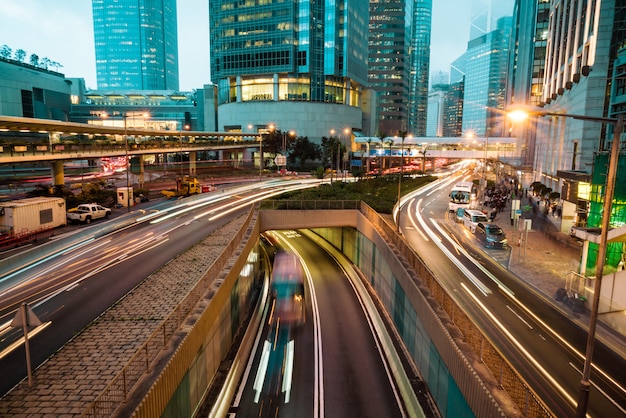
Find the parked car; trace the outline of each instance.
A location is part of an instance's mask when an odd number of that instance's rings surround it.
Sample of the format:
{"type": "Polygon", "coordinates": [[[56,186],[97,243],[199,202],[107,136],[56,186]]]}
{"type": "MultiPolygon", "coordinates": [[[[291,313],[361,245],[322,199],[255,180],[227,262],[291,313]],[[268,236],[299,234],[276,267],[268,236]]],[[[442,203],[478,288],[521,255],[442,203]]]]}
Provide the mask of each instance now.
{"type": "Polygon", "coordinates": [[[508,241],[505,234],[502,229],[497,224],[491,223],[487,223],[479,222],[476,226],[475,233],[478,239],[482,242],[485,247],[492,248],[500,248],[505,249],[508,245],[508,241]]]}
{"type": "Polygon", "coordinates": [[[481,222],[484,223],[488,223],[489,220],[485,214],[481,211],[468,209],[464,211],[463,218],[463,224],[468,228],[469,228],[472,233],[474,233],[476,228],[477,224],[481,222]]]}
{"type": "Polygon", "coordinates": [[[84,223],[88,224],[97,219],[104,218],[108,218],[111,214],[111,209],[102,206],[95,203],[91,204],[81,204],[75,209],[68,211],[66,215],[67,221],[71,223],[84,223]]]}

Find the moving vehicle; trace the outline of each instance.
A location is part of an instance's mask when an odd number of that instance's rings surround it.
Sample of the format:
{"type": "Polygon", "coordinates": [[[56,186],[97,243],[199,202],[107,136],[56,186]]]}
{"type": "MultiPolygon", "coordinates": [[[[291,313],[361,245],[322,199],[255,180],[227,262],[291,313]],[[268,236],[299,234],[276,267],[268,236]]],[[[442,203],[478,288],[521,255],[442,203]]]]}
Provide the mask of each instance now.
{"type": "Polygon", "coordinates": [[[111,209],[107,208],[95,203],[90,204],[82,204],[78,206],[75,210],[71,210],[67,212],[66,216],[67,220],[71,223],[84,223],[88,224],[97,219],[104,218],[108,218],[111,214],[111,209]]]}
{"type": "Polygon", "coordinates": [[[473,182],[469,182],[458,182],[453,186],[449,195],[450,199],[448,209],[451,212],[456,212],[459,208],[470,209],[475,207],[477,196],[477,187],[473,182]]]}
{"type": "Polygon", "coordinates": [[[179,197],[184,197],[189,196],[194,194],[198,194],[202,192],[202,187],[196,178],[186,176],[183,178],[177,178],[176,183],[175,189],[168,189],[161,192],[164,196],[168,198],[179,197]]]}
{"type": "Polygon", "coordinates": [[[493,248],[506,249],[508,246],[508,241],[505,234],[502,229],[497,224],[491,223],[485,223],[479,222],[476,226],[475,233],[477,237],[482,243],[486,247],[493,248]]]}
{"type": "Polygon", "coordinates": [[[304,272],[299,257],[292,253],[281,250],[275,254],[270,285],[273,300],[270,319],[270,323],[278,327],[284,325],[297,327],[303,324],[305,320],[304,279],[304,272]]]}
{"type": "Polygon", "coordinates": [[[485,223],[483,224],[489,223],[489,218],[482,212],[477,210],[465,209],[463,216],[463,224],[470,229],[471,233],[475,233],[478,223],[485,223]]]}

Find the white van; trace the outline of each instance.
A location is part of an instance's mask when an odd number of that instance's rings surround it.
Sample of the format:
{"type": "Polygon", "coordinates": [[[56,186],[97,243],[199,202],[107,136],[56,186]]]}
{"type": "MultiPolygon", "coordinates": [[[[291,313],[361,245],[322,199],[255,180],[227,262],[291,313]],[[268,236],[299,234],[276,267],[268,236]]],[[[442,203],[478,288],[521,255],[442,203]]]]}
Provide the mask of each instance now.
{"type": "Polygon", "coordinates": [[[483,212],[476,210],[465,210],[463,217],[463,224],[470,229],[471,233],[475,233],[477,223],[489,223],[489,219],[483,212]]]}

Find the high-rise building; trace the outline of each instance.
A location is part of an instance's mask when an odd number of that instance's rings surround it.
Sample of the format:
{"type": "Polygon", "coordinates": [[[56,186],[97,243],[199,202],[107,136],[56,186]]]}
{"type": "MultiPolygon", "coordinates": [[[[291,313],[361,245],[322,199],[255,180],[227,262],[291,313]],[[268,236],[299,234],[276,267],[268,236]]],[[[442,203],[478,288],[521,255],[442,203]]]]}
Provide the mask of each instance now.
{"type": "MultiPolygon", "coordinates": [[[[536,106],[543,105],[543,88],[550,5],[550,0],[517,0],[515,4],[513,14],[513,24],[511,40],[511,50],[508,69],[507,104],[512,105],[518,104],[536,106]]],[[[534,156],[535,132],[532,126],[527,124],[516,124],[509,127],[512,131],[512,135],[520,139],[522,166],[528,166],[532,164],[534,156]]]]}
{"type": "Polygon", "coordinates": [[[413,29],[411,34],[410,65],[410,75],[408,117],[408,131],[414,135],[419,136],[423,136],[426,134],[428,97],[430,58],[430,38],[432,19],[432,0],[415,0],[414,4],[413,29]]]}
{"type": "Polygon", "coordinates": [[[216,0],[210,2],[211,77],[218,90],[218,121],[220,130],[258,131],[273,126],[282,132],[291,131],[317,141],[331,132],[345,132],[346,128],[355,131],[361,130],[363,117],[361,102],[364,87],[367,83],[367,17],[368,4],[367,0],[345,0],[331,3],[319,2],[286,3],[280,2],[242,2],[234,0],[216,0]]]}
{"type": "Polygon", "coordinates": [[[428,99],[428,81],[430,58],[430,37],[432,16],[432,0],[396,0],[388,1],[372,0],[369,4],[370,17],[369,24],[369,85],[379,93],[380,124],[380,134],[395,135],[400,131],[407,131],[413,135],[424,136],[426,132],[426,118],[428,99]]]}
{"type": "Polygon", "coordinates": [[[497,29],[487,34],[472,40],[468,44],[468,48],[464,55],[465,73],[463,110],[463,133],[479,136],[505,136],[503,111],[505,106],[505,98],[509,45],[512,17],[504,17],[499,19],[497,29]]]}
{"type": "Polygon", "coordinates": [[[496,29],[498,20],[502,17],[511,15],[514,0],[471,0],[470,33],[469,39],[470,41],[486,34],[496,29]]]}
{"type": "Polygon", "coordinates": [[[380,135],[395,135],[400,131],[406,131],[408,127],[409,82],[411,78],[410,55],[414,0],[371,0],[369,4],[369,85],[379,93],[380,122],[379,122],[380,135]]]}
{"type": "Polygon", "coordinates": [[[177,27],[176,0],[92,0],[98,90],[179,90],[177,27]]]}
{"type": "MultiPolygon", "coordinates": [[[[562,0],[551,0],[547,12],[549,16],[546,43],[544,72],[540,102],[545,112],[592,117],[613,117],[625,113],[622,75],[624,55],[623,47],[626,42],[626,8],[623,1],[579,1],[576,7],[569,7],[571,2],[562,0]]],[[[597,227],[601,214],[604,185],[593,183],[592,175],[598,172],[606,172],[605,166],[595,166],[596,156],[607,153],[614,138],[612,127],[594,121],[574,119],[570,116],[530,118],[527,124],[536,131],[532,179],[541,182],[560,194],[561,214],[561,231],[567,231],[573,225],[597,227]]],[[[614,208],[614,213],[622,210],[614,208]]]]}
{"type": "Polygon", "coordinates": [[[432,7],[432,0],[398,0],[386,1],[374,0],[369,3],[370,16],[369,33],[369,85],[379,93],[380,122],[379,127],[381,134],[395,135],[400,131],[407,131],[414,135],[423,136],[426,131],[426,112],[428,100],[428,81],[430,57],[430,39],[432,7]]]}
{"type": "Polygon", "coordinates": [[[443,137],[443,125],[446,106],[446,99],[450,86],[447,84],[438,84],[433,86],[428,96],[427,126],[426,135],[428,137],[443,137]]]}
{"type": "Polygon", "coordinates": [[[447,94],[446,94],[445,107],[443,114],[443,128],[442,137],[462,137],[462,131],[463,100],[464,92],[464,80],[462,76],[460,81],[450,84],[447,94]]]}

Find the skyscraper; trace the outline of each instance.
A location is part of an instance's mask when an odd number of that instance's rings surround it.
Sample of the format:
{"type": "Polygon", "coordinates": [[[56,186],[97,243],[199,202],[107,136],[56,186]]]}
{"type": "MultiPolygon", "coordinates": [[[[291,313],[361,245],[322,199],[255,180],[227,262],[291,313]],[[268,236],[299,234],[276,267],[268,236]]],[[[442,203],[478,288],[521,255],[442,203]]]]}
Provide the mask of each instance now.
{"type": "Polygon", "coordinates": [[[211,77],[218,90],[218,119],[221,130],[259,130],[271,125],[284,132],[294,130],[297,135],[305,135],[314,140],[330,135],[330,131],[345,132],[346,128],[360,130],[362,124],[361,95],[367,80],[367,12],[367,0],[346,0],[335,2],[241,2],[234,0],[216,0],[210,2],[211,77]]]}
{"type": "Polygon", "coordinates": [[[379,94],[380,121],[379,126],[380,134],[395,135],[399,131],[407,131],[408,123],[409,83],[410,77],[410,67],[409,54],[410,48],[411,24],[413,17],[413,0],[372,0],[369,4],[370,15],[369,34],[369,83],[379,94]]]}
{"type": "Polygon", "coordinates": [[[464,55],[465,73],[463,112],[463,133],[472,133],[478,136],[502,136],[504,132],[504,119],[502,114],[505,104],[506,81],[509,45],[512,17],[503,17],[498,22],[498,28],[487,34],[472,40],[468,44],[468,48],[464,55]]]}
{"type": "Polygon", "coordinates": [[[370,12],[369,37],[369,84],[379,93],[380,125],[380,134],[396,135],[398,131],[408,131],[414,135],[423,136],[426,132],[426,111],[428,100],[428,79],[430,55],[430,36],[432,0],[392,0],[388,1],[372,0],[369,7],[370,12]]]}
{"type": "Polygon", "coordinates": [[[96,61],[97,82],[99,90],[179,90],[176,0],[92,0],[96,61]]]}
{"type": "MultiPolygon", "coordinates": [[[[513,49],[510,54],[507,90],[507,104],[517,104],[537,106],[543,106],[542,91],[543,87],[550,6],[550,2],[545,0],[516,0],[513,14],[513,26],[511,44],[513,49]]],[[[528,166],[533,163],[534,154],[535,134],[534,127],[529,124],[511,124],[513,135],[521,140],[522,154],[522,165],[528,166]]]]}
{"type": "Polygon", "coordinates": [[[430,38],[432,19],[432,0],[415,0],[414,9],[413,27],[411,39],[410,60],[410,66],[411,76],[409,90],[409,100],[408,131],[417,136],[423,136],[426,134],[428,97],[428,91],[430,63],[430,38]]]}

